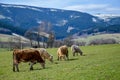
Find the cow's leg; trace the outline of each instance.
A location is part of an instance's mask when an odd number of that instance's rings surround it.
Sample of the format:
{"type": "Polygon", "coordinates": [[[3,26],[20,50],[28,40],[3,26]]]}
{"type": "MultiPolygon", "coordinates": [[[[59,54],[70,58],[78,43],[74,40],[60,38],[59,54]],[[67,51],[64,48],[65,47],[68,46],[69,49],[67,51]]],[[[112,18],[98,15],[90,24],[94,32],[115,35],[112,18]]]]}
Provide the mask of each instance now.
{"type": "Polygon", "coordinates": [[[75,56],[75,52],[73,52],[73,56],[75,56]]]}
{"type": "Polygon", "coordinates": [[[30,62],[30,70],[34,70],[33,69],[34,62],[30,62]]]}
{"type": "Polygon", "coordinates": [[[59,55],[57,60],[59,61],[59,55]]]}
{"type": "Polygon", "coordinates": [[[78,52],[76,54],[78,57],[78,52]]]}
{"type": "Polygon", "coordinates": [[[15,73],[15,66],[16,68],[19,73],[18,62],[19,61],[15,60],[13,62],[13,70],[15,73]]]}
{"type": "Polygon", "coordinates": [[[63,56],[63,59],[66,60],[66,56],[63,56]]]}
{"type": "Polygon", "coordinates": [[[19,71],[18,64],[19,63],[15,64],[17,71],[18,73],[19,71]]]}
{"type": "Polygon", "coordinates": [[[63,57],[64,56],[59,56],[59,60],[61,61],[63,57]]]}
{"type": "Polygon", "coordinates": [[[83,53],[83,52],[80,50],[79,52],[82,57],[83,53]]]}
{"type": "Polygon", "coordinates": [[[15,64],[13,62],[13,70],[15,73],[15,64]]]}
{"type": "Polygon", "coordinates": [[[45,63],[40,63],[43,69],[45,68],[45,63]]]}
{"type": "Polygon", "coordinates": [[[68,55],[67,53],[66,56],[67,60],[69,60],[68,55]]]}

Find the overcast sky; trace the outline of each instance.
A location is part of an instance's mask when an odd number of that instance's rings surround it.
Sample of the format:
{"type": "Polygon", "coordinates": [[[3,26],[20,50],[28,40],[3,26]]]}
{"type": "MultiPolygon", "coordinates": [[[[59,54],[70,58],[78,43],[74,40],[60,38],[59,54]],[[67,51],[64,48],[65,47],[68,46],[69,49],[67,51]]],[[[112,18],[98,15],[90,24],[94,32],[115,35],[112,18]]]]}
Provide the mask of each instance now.
{"type": "Polygon", "coordinates": [[[13,4],[18,4],[27,5],[40,7],[51,8],[63,9],[70,10],[74,10],[78,11],[85,12],[92,14],[102,13],[103,14],[120,14],[120,0],[0,0],[0,3],[13,4]]]}

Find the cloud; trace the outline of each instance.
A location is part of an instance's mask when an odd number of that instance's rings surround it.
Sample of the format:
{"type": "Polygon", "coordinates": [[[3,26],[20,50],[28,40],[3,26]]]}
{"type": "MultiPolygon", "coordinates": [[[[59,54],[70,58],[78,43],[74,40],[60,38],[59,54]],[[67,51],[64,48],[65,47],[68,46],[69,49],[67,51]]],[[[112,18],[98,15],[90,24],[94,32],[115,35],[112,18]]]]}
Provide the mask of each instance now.
{"type": "Polygon", "coordinates": [[[24,5],[28,5],[33,6],[42,7],[55,8],[60,8],[60,7],[65,5],[69,3],[71,1],[67,0],[65,1],[57,0],[0,0],[0,2],[4,3],[13,4],[18,4],[22,5],[20,4],[24,5]]]}
{"type": "Polygon", "coordinates": [[[98,13],[116,13],[120,14],[120,8],[118,2],[119,4],[119,0],[109,0],[111,1],[107,0],[101,1],[102,0],[97,1],[99,0],[91,0],[93,1],[87,0],[0,0],[0,2],[12,4],[20,4],[34,6],[40,7],[51,8],[55,8],[69,10],[73,10],[77,11],[86,12],[91,14],[98,13]]]}
{"type": "Polygon", "coordinates": [[[120,8],[107,8],[106,11],[119,11],[120,13],[120,8]]]}
{"type": "Polygon", "coordinates": [[[84,5],[76,5],[64,7],[64,9],[71,10],[79,11],[83,12],[94,13],[104,13],[105,12],[110,13],[114,12],[112,13],[120,13],[120,8],[111,7],[109,4],[86,4],[84,5]]]}
{"type": "Polygon", "coordinates": [[[105,4],[88,4],[84,5],[80,5],[68,6],[63,9],[74,10],[79,10],[77,11],[84,10],[88,10],[101,9],[105,8],[109,5],[105,4]]]}

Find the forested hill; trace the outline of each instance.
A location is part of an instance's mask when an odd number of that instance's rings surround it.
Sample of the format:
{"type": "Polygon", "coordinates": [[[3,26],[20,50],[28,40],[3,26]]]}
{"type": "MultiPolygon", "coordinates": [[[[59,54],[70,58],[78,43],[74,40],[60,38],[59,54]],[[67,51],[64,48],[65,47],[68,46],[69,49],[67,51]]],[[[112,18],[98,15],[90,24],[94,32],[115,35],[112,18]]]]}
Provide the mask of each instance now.
{"type": "Polygon", "coordinates": [[[94,32],[108,32],[119,33],[120,21],[120,17],[113,17],[103,18],[105,19],[96,16],[90,15],[91,14],[75,11],[65,10],[49,8],[45,8],[30,6],[22,5],[4,4],[1,3],[0,6],[0,32],[8,31],[16,33],[22,35],[24,35],[25,31],[31,28],[40,26],[41,22],[48,22],[52,25],[51,29],[55,34],[57,39],[58,38],[62,38],[73,35],[73,34],[86,33],[90,34],[94,32]],[[117,26],[117,30],[115,29],[117,26]]]}

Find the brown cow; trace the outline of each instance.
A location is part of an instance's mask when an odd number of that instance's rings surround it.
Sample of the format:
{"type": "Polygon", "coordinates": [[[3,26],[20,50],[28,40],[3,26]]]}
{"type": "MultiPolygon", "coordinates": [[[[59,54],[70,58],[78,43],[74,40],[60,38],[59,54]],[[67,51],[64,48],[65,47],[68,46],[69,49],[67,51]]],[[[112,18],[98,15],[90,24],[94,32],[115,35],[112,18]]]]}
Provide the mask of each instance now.
{"type": "Polygon", "coordinates": [[[71,50],[73,54],[74,57],[76,52],[77,56],[79,52],[80,55],[83,55],[83,53],[80,49],[79,46],[75,45],[72,45],[71,48],[71,50]]]}
{"type": "Polygon", "coordinates": [[[65,61],[67,57],[67,61],[69,59],[68,56],[68,49],[66,45],[59,47],[57,51],[58,59],[59,60],[61,60],[63,58],[65,61]]]}
{"type": "Polygon", "coordinates": [[[15,49],[13,52],[13,71],[15,71],[15,66],[18,72],[19,72],[18,64],[21,62],[31,62],[30,66],[30,70],[33,70],[33,66],[35,61],[39,62],[44,69],[45,67],[45,62],[42,58],[39,53],[39,51],[30,49],[18,50],[20,49],[15,49]]]}

